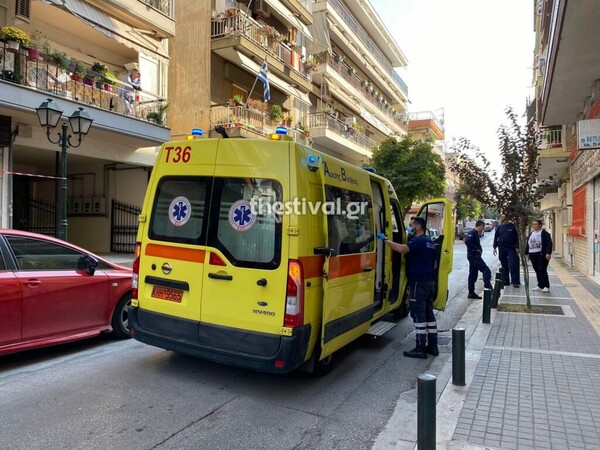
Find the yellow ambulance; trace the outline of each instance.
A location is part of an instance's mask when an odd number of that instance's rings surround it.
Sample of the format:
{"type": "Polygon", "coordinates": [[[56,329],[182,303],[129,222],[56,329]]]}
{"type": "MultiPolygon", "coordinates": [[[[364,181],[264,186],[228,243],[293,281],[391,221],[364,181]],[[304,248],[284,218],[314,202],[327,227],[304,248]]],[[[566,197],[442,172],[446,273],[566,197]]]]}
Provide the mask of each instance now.
{"type": "MultiPolygon", "coordinates": [[[[396,242],[405,242],[407,238],[397,197],[390,183],[383,177],[286,139],[276,134],[271,140],[229,139],[194,139],[163,144],[153,169],[139,221],[134,272],[134,295],[129,313],[129,326],[133,338],[151,345],[222,363],[281,374],[298,368],[318,375],[330,371],[334,352],[365,333],[381,334],[395,324],[381,320],[389,311],[404,317],[408,310],[404,256],[393,252],[375,237],[380,231],[396,242]]],[[[438,250],[438,296],[434,306],[443,310],[447,298],[448,275],[452,268],[453,223],[451,203],[446,199],[435,199],[424,204],[418,214],[427,219],[427,226],[441,231],[435,242],[438,250]]]]}

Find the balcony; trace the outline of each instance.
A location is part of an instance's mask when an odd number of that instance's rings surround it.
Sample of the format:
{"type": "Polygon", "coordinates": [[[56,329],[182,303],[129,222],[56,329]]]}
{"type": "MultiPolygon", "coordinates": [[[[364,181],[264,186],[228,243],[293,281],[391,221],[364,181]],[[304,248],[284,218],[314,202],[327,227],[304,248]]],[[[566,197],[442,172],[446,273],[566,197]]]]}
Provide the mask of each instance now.
{"type": "MultiPolygon", "coordinates": [[[[229,137],[260,138],[267,139],[269,135],[275,133],[275,128],[281,124],[272,121],[265,112],[245,106],[222,106],[219,105],[210,107],[210,121],[213,126],[209,134],[210,137],[220,137],[220,134],[214,131],[214,127],[220,126],[224,127],[229,137]]],[[[293,128],[288,128],[288,135],[292,137],[294,142],[304,145],[310,145],[312,140],[301,130],[293,128]]]]}
{"type": "Polygon", "coordinates": [[[315,113],[310,113],[307,118],[307,125],[314,143],[322,147],[336,152],[341,155],[344,159],[356,162],[361,162],[370,157],[372,149],[379,144],[377,142],[354,129],[344,122],[325,112],[319,112],[315,113]]]}
{"type": "Polygon", "coordinates": [[[445,138],[444,127],[442,123],[433,112],[428,111],[409,113],[409,130],[412,132],[420,132],[436,140],[441,140],[445,138]]]}
{"type": "Polygon", "coordinates": [[[21,50],[16,53],[8,51],[4,45],[0,50],[0,82],[12,83],[19,86],[70,100],[83,105],[91,106],[117,114],[155,124],[158,120],[151,117],[159,117],[159,125],[165,125],[166,117],[163,110],[166,106],[166,100],[140,91],[132,91],[128,84],[117,80],[113,80],[107,83],[102,75],[91,70],[91,66],[85,66],[83,78],[73,73],[74,68],[64,69],[61,65],[47,61],[47,57],[42,60],[29,58],[27,50],[21,50]]]}
{"type": "Polygon", "coordinates": [[[269,67],[271,71],[275,70],[290,79],[292,83],[303,86],[307,90],[311,90],[312,86],[308,69],[300,54],[288,44],[284,43],[284,36],[272,27],[261,25],[242,11],[236,11],[234,16],[221,15],[213,19],[211,25],[211,32],[212,50],[226,59],[230,59],[230,53],[227,49],[238,48],[251,56],[256,55],[262,60],[267,54],[269,67]]]}
{"type": "Polygon", "coordinates": [[[407,131],[407,124],[402,118],[403,114],[396,111],[391,105],[374,87],[368,80],[362,80],[354,69],[341,60],[337,55],[331,56],[328,55],[313,62],[315,71],[313,77],[317,82],[324,83],[322,75],[327,72],[328,66],[335,71],[337,77],[340,77],[347,85],[351,85],[359,96],[368,102],[371,106],[375,107],[377,112],[388,121],[392,123],[401,130],[407,131]]]}
{"type": "Polygon", "coordinates": [[[541,140],[540,149],[546,149],[551,148],[562,147],[562,129],[548,129],[541,132],[541,140]]]}
{"type": "Polygon", "coordinates": [[[371,38],[365,30],[340,0],[328,0],[327,2],[341,18],[348,27],[356,36],[359,40],[366,48],[371,56],[379,63],[386,73],[394,82],[404,95],[408,97],[408,87],[392,66],[389,60],[383,53],[380,48],[371,38]]]}

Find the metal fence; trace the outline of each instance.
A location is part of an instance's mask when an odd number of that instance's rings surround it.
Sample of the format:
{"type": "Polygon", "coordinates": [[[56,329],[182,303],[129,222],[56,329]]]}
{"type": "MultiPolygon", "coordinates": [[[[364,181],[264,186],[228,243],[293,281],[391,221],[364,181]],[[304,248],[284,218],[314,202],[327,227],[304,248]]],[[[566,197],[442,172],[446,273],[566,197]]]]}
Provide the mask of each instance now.
{"type": "Polygon", "coordinates": [[[117,201],[113,199],[111,210],[111,242],[110,244],[111,252],[133,253],[135,249],[138,226],[138,217],[141,212],[141,208],[133,205],[117,201]]]}
{"type": "Polygon", "coordinates": [[[23,198],[21,202],[16,202],[14,211],[13,226],[16,229],[38,233],[50,236],[56,236],[56,205],[53,203],[34,198],[23,198]],[[20,203],[20,208],[15,207],[20,203]]]}

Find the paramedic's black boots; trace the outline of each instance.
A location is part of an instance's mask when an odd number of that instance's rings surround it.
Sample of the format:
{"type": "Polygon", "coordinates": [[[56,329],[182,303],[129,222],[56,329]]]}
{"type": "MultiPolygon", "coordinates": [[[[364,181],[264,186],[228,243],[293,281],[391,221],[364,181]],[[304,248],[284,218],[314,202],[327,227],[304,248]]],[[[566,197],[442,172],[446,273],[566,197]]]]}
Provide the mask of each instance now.
{"type": "Polygon", "coordinates": [[[416,347],[415,348],[409,351],[405,351],[403,352],[404,356],[408,357],[413,358],[427,359],[427,352],[426,348],[416,347]]]}
{"type": "Polygon", "coordinates": [[[469,299],[482,299],[482,297],[478,295],[474,292],[470,292],[467,297],[469,299]]]}

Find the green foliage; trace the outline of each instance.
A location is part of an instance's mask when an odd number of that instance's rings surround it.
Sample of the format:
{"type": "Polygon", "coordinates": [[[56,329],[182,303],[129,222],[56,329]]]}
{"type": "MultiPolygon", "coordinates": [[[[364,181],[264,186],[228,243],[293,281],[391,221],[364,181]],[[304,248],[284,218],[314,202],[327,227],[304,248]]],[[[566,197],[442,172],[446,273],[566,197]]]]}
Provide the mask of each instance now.
{"type": "Polygon", "coordinates": [[[68,70],[71,62],[71,60],[65,52],[61,52],[57,50],[55,50],[47,54],[48,58],[55,64],[64,70],[68,70]]]}
{"type": "Polygon", "coordinates": [[[0,29],[0,41],[5,42],[10,41],[14,41],[18,42],[24,46],[27,46],[30,42],[30,36],[22,30],[17,27],[11,26],[5,26],[0,29]]]}
{"type": "Polygon", "coordinates": [[[466,184],[462,183],[456,191],[454,199],[456,204],[456,219],[461,221],[469,218],[471,219],[480,217],[482,211],[482,207],[481,203],[470,195],[470,191],[466,184]]]}
{"type": "Polygon", "coordinates": [[[442,196],[445,188],[445,167],[441,156],[433,151],[433,147],[430,143],[419,141],[413,141],[409,136],[405,136],[401,141],[391,138],[386,139],[373,151],[373,155],[369,162],[370,166],[376,169],[377,173],[389,179],[396,191],[402,210],[406,213],[414,202],[424,201],[430,198],[442,196]]]}
{"type": "Polygon", "coordinates": [[[518,117],[510,107],[506,112],[508,123],[499,127],[498,133],[502,172],[498,174],[495,170],[490,170],[490,162],[481,151],[464,138],[460,139],[455,149],[458,155],[452,165],[451,170],[458,175],[463,183],[467,185],[471,196],[486,205],[492,206],[515,222],[519,234],[521,263],[525,269],[524,276],[528,307],[531,307],[528,285],[527,261],[523,253],[525,248],[528,225],[537,212],[534,206],[544,195],[537,188],[538,167],[537,160],[539,136],[531,122],[522,127],[518,122],[518,117]],[[475,157],[469,156],[474,153],[475,157]]]}
{"type": "Polygon", "coordinates": [[[270,115],[271,120],[275,122],[279,122],[282,120],[283,114],[282,109],[280,105],[274,104],[276,105],[272,105],[270,115]]]}

